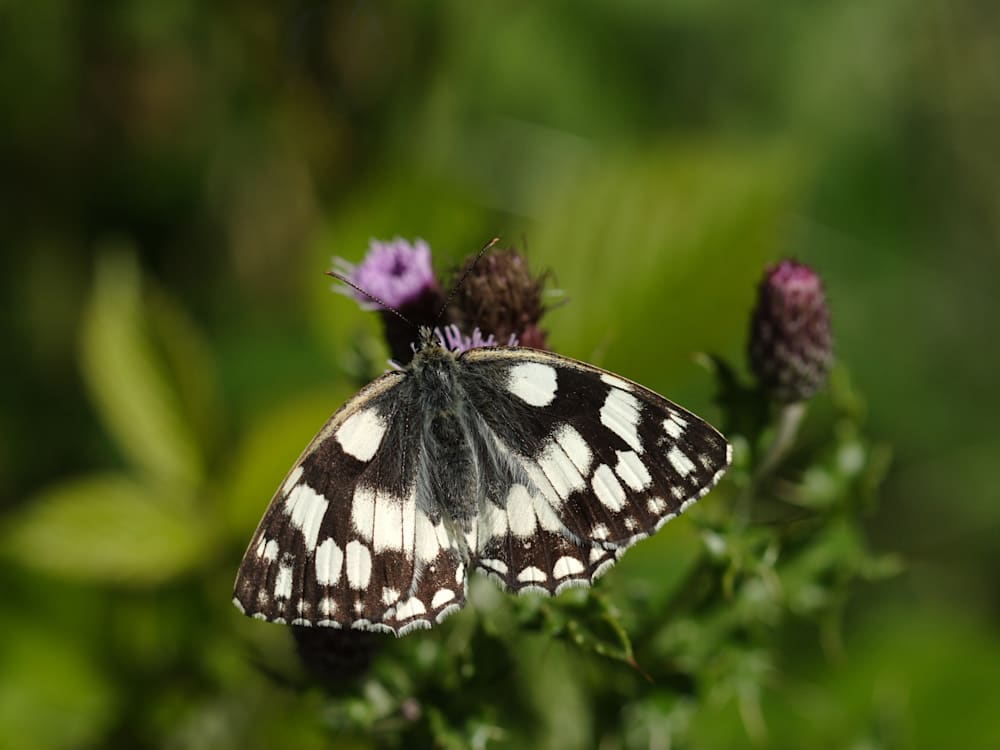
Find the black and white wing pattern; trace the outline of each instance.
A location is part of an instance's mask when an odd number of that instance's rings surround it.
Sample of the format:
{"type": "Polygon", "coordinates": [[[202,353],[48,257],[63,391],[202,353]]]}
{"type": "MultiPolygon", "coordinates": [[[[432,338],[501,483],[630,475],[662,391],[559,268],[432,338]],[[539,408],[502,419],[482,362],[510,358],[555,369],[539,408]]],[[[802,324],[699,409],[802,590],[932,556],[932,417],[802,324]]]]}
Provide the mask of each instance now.
{"type": "Polygon", "coordinates": [[[708,492],[730,465],[731,447],[721,434],[703,420],[644,387],[590,365],[542,350],[485,348],[471,350],[461,357],[469,368],[464,382],[469,399],[482,421],[481,430],[509,481],[504,498],[485,500],[479,518],[475,565],[512,591],[535,591],[554,594],[569,586],[588,585],[607,570],[633,544],[652,533],[708,492]]]}
{"type": "Polygon", "coordinates": [[[337,411],[305,450],[276,493],[250,543],[237,576],[233,602],[248,615],[278,623],[379,630],[400,635],[436,623],[465,604],[468,570],[478,567],[510,590],[555,593],[571,585],[587,585],[608,569],[630,545],[650,534],[712,488],[730,463],[730,445],[706,422],[640,385],[572,359],[527,348],[480,348],[456,356],[425,338],[408,368],[379,377],[337,411]]]}
{"type": "Polygon", "coordinates": [[[273,498],[250,543],[238,572],[233,603],[244,613],[266,621],[306,626],[349,627],[403,634],[415,628],[427,627],[464,605],[467,581],[465,560],[454,547],[440,512],[432,521],[425,509],[417,508],[417,470],[420,460],[420,410],[410,397],[408,377],[402,372],[389,372],[360,391],[331,417],[300,457],[273,498]]]}

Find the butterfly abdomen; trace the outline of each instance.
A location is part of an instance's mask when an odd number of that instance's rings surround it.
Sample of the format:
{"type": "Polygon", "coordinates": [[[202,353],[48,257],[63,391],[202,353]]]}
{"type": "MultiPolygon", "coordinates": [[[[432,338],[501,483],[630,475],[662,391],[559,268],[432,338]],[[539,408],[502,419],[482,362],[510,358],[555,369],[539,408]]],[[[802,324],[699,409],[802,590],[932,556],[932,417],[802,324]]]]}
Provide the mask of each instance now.
{"type": "Polygon", "coordinates": [[[421,466],[429,479],[428,484],[433,497],[453,520],[460,522],[471,518],[476,514],[475,489],[476,469],[473,456],[459,412],[455,410],[447,411],[443,410],[433,415],[429,415],[424,426],[424,452],[421,458],[421,466]]]}

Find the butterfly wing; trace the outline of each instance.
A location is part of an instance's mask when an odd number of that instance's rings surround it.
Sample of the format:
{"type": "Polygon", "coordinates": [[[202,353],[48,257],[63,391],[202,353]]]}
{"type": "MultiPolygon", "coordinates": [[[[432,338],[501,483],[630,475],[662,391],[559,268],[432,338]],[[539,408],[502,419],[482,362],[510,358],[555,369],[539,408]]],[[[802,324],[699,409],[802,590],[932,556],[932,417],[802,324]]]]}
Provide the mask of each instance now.
{"type": "Polygon", "coordinates": [[[712,488],[729,465],[732,450],[725,438],[705,421],[642,386],[588,364],[543,351],[520,348],[473,348],[462,356],[464,388],[477,416],[477,431],[502,490],[481,501],[475,564],[513,591],[534,590],[554,593],[569,585],[587,585],[608,569],[629,546],[655,531],[712,488]]]}
{"type": "Polygon", "coordinates": [[[260,619],[281,623],[380,630],[401,635],[415,628],[428,627],[465,603],[466,572],[461,555],[454,547],[439,516],[417,506],[415,476],[421,448],[419,433],[420,405],[411,392],[412,382],[403,372],[390,372],[365,387],[332,416],[299,458],[272,499],[246,551],[235,582],[234,603],[242,612],[260,619]]]}

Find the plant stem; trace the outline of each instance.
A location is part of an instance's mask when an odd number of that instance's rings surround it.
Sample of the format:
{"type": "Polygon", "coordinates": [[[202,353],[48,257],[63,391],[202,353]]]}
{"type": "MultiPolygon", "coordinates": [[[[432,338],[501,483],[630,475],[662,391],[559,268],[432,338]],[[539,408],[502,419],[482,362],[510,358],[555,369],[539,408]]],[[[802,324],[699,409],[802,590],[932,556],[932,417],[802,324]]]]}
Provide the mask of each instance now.
{"type": "Polygon", "coordinates": [[[737,506],[738,526],[745,527],[749,522],[751,501],[763,481],[778,465],[793,445],[806,410],[806,401],[800,401],[782,406],[777,422],[775,433],[766,452],[754,471],[749,482],[740,497],[737,506]]]}

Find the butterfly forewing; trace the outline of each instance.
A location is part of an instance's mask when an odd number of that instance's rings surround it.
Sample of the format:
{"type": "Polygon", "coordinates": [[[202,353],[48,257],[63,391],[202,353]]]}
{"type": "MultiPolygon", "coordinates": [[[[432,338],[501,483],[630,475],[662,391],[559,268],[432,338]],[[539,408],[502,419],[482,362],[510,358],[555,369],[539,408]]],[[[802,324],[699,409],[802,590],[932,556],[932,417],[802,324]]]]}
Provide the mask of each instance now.
{"type": "Polygon", "coordinates": [[[513,590],[535,589],[555,592],[568,585],[585,585],[604,572],[627,547],[646,536],[711,489],[729,464],[729,443],[706,422],[644,387],[580,362],[546,352],[523,349],[476,349],[461,357],[469,370],[465,382],[469,400],[484,422],[483,430],[499,452],[522,467],[521,481],[511,481],[506,496],[498,503],[486,503],[480,521],[478,566],[513,590]]]}
{"type": "Polygon", "coordinates": [[[415,476],[421,445],[415,438],[420,411],[408,392],[410,384],[402,373],[392,372],[373,382],[337,411],[310,444],[274,496],[246,552],[237,576],[234,601],[245,613],[271,622],[384,630],[400,634],[414,628],[426,627],[463,604],[466,586],[466,567],[452,546],[441,517],[433,517],[417,505],[415,476]]]}

